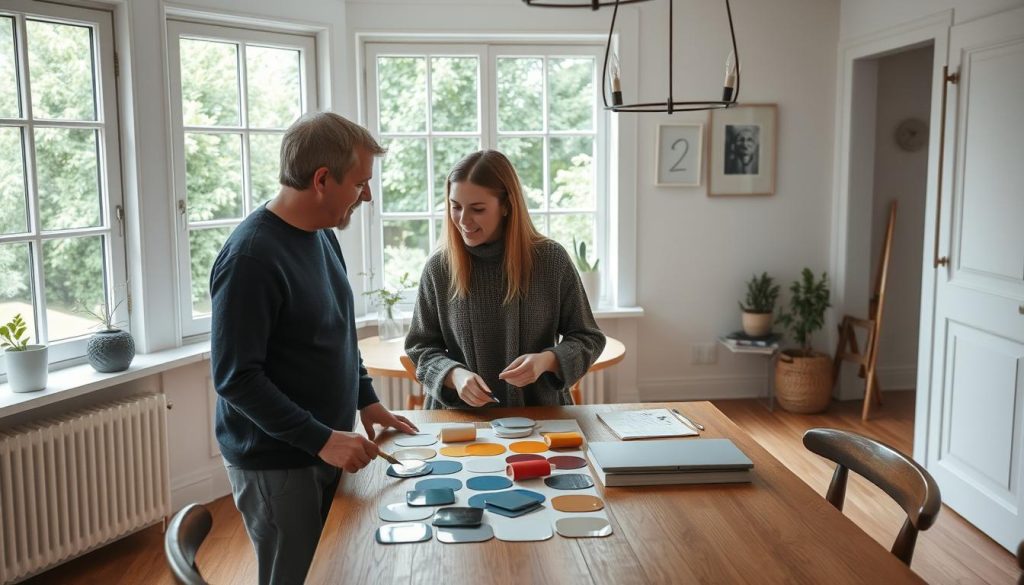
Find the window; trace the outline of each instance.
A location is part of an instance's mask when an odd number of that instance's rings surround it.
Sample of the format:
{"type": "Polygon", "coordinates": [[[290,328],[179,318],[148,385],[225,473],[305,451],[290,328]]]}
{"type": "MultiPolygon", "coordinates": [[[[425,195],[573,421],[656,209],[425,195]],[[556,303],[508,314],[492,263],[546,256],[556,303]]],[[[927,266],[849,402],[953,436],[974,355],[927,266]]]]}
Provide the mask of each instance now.
{"type": "MultiPolygon", "coordinates": [[[[51,363],[84,356],[86,337],[96,330],[97,321],[84,312],[109,302],[113,304],[124,301],[127,293],[115,86],[112,17],[109,12],[37,2],[11,0],[0,9],[0,320],[5,322],[19,312],[27,322],[32,343],[48,344],[51,363]]],[[[118,322],[127,323],[127,307],[124,302],[115,315],[118,322]]]]}
{"type": "Polygon", "coordinates": [[[446,175],[455,163],[466,155],[481,148],[499,149],[509,157],[519,173],[532,219],[539,230],[571,250],[574,237],[602,257],[606,251],[607,164],[606,115],[598,109],[598,70],[604,47],[589,46],[368,44],[366,53],[368,78],[368,124],[389,150],[381,165],[370,222],[372,272],[381,275],[371,287],[395,287],[405,272],[417,280],[427,257],[444,235],[446,175]]]}
{"type": "Polygon", "coordinates": [[[279,148],[285,130],[304,112],[315,110],[316,102],[314,38],[307,36],[256,31],[169,20],[168,25],[174,152],[175,195],[178,218],[179,297],[183,337],[208,332],[210,324],[209,274],[217,254],[233,228],[254,209],[276,196],[279,185],[279,148]]]}

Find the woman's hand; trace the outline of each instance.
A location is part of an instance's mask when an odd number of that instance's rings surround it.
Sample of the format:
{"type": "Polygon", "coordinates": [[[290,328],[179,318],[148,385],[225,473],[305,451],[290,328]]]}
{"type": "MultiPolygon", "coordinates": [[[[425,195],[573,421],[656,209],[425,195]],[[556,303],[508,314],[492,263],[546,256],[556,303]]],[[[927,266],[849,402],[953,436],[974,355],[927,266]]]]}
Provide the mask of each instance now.
{"type": "Polygon", "coordinates": [[[493,396],[492,392],[480,376],[463,368],[455,368],[448,374],[448,380],[452,388],[456,390],[459,396],[463,401],[471,406],[477,407],[498,401],[493,396]]]}
{"type": "Polygon", "coordinates": [[[558,357],[551,350],[539,353],[525,354],[517,358],[498,375],[500,379],[516,387],[521,388],[533,383],[545,372],[557,372],[559,367],[558,357]]]}

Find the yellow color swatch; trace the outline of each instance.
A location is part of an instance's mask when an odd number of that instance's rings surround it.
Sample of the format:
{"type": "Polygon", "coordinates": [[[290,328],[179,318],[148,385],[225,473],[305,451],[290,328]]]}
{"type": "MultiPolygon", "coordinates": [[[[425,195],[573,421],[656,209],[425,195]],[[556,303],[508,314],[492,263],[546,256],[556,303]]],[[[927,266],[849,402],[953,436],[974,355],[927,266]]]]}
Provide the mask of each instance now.
{"type": "Polygon", "coordinates": [[[452,446],[445,446],[440,449],[440,453],[445,456],[452,457],[464,457],[470,455],[466,451],[467,446],[463,445],[454,445],[452,446]]]}
{"type": "Polygon", "coordinates": [[[548,446],[545,442],[537,441],[520,441],[511,443],[509,447],[510,450],[517,453],[540,453],[548,450],[548,446]]]}
{"type": "Polygon", "coordinates": [[[465,446],[465,450],[468,455],[477,456],[494,456],[503,454],[506,450],[503,445],[495,443],[474,443],[465,446]]]}

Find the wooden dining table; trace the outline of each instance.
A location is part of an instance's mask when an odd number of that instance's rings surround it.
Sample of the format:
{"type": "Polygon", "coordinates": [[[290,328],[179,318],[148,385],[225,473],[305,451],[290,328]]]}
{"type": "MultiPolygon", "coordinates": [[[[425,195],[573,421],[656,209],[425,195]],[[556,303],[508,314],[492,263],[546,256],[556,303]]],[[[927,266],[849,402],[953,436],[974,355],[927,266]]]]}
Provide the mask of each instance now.
{"type": "Polygon", "coordinates": [[[337,492],[309,574],[308,583],[539,584],[598,583],[616,584],[673,583],[924,583],[916,574],[824,499],[709,402],[598,405],[504,409],[409,411],[401,412],[415,422],[485,422],[503,416],[525,416],[536,420],[576,419],[588,441],[616,440],[610,430],[596,417],[599,412],[660,407],[676,408],[706,427],[703,438],[729,437],[754,463],[752,483],[626,487],[599,488],[614,532],[606,538],[569,539],[557,534],[547,541],[521,542],[490,541],[470,544],[443,544],[435,539],[417,544],[383,545],[374,540],[375,529],[383,523],[377,516],[378,502],[400,500],[412,485],[385,475],[386,465],[380,458],[356,474],[345,474],[337,492]]]}

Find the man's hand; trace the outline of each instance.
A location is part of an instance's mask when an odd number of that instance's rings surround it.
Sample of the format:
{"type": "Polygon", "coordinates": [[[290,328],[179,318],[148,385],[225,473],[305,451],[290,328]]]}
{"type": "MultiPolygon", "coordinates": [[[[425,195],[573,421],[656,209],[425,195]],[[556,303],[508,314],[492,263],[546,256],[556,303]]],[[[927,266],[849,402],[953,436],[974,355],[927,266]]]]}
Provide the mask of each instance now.
{"type": "Polygon", "coordinates": [[[512,385],[521,388],[533,383],[545,372],[557,372],[559,367],[557,356],[551,350],[546,352],[525,354],[517,358],[499,374],[499,378],[512,385]]]}
{"type": "Polygon", "coordinates": [[[393,428],[401,432],[409,434],[414,434],[418,432],[418,428],[410,421],[405,417],[395,415],[386,409],[381,403],[377,402],[366,407],[360,411],[360,417],[368,438],[371,441],[376,437],[376,432],[374,428],[374,423],[379,424],[386,428],[393,428]]]}
{"type": "Polygon", "coordinates": [[[455,389],[462,400],[471,406],[478,407],[491,403],[498,402],[493,396],[492,392],[480,376],[470,371],[463,368],[454,368],[448,375],[451,387],[455,389]]]}
{"type": "Polygon", "coordinates": [[[357,433],[338,431],[332,431],[331,435],[318,454],[320,458],[329,464],[342,469],[349,473],[355,473],[367,465],[377,456],[379,450],[376,444],[357,433]]]}

